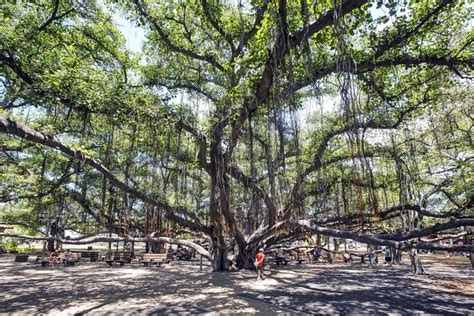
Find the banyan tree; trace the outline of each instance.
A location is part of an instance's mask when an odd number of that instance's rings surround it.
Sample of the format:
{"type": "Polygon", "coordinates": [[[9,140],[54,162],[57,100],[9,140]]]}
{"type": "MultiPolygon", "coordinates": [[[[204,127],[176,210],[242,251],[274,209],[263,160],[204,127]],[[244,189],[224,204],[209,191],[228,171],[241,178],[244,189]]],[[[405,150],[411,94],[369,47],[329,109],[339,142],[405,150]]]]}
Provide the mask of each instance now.
{"type": "Polygon", "coordinates": [[[227,270],[230,257],[239,268],[251,266],[256,250],[318,234],[410,251],[415,261],[417,249],[472,251],[472,245],[441,245],[430,242],[440,231],[469,240],[469,226],[473,225],[472,87],[473,57],[472,7],[460,0],[398,1],[340,0],[321,1],[307,0],[183,0],[79,1],[47,0],[1,3],[0,68],[1,75],[0,146],[0,221],[21,225],[30,232],[63,241],[64,230],[73,230],[86,235],[102,232],[114,233],[133,241],[169,241],[193,246],[212,261],[213,270],[227,270]],[[144,32],[144,45],[130,51],[130,35],[121,33],[116,23],[118,17],[144,32]],[[205,238],[209,245],[208,251],[188,239],[205,238]]]}

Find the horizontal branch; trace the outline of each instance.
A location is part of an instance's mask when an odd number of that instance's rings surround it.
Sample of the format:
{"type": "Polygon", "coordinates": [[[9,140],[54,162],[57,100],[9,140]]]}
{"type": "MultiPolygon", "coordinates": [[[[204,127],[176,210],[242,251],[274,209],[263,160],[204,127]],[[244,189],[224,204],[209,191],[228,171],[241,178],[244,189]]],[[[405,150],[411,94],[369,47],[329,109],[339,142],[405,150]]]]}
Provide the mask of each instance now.
{"type": "MultiPolygon", "coordinates": [[[[309,221],[305,220],[298,220],[294,221],[290,221],[289,225],[293,227],[300,227],[310,232],[339,238],[350,239],[367,244],[392,247],[403,250],[414,248],[419,249],[436,250],[459,251],[467,251],[471,252],[474,251],[474,245],[435,245],[429,244],[408,242],[412,237],[405,236],[405,238],[396,241],[394,240],[382,238],[383,235],[362,234],[354,232],[316,226],[309,221]]],[[[442,230],[448,229],[450,228],[463,226],[464,223],[457,222],[446,226],[442,230]]],[[[439,225],[436,225],[426,230],[423,236],[431,234],[431,231],[436,231],[439,225]]],[[[469,219],[469,223],[474,225],[474,219],[469,219]]]]}
{"type": "Polygon", "coordinates": [[[211,92],[204,90],[202,86],[196,84],[191,82],[185,82],[167,83],[161,82],[157,80],[153,81],[148,81],[147,84],[152,84],[166,88],[170,90],[185,89],[199,94],[205,97],[215,103],[217,103],[217,98],[213,96],[211,92]]]}
{"type": "MultiPolygon", "coordinates": [[[[434,233],[454,228],[465,226],[474,226],[474,218],[465,218],[463,219],[454,219],[444,224],[436,224],[430,227],[405,233],[393,234],[383,234],[379,235],[371,234],[363,234],[352,231],[329,228],[317,225],[313,222],[308,220],[290,220],[280,221],[271,227],[265,226],[255,232],[248,240],[248,244],[257,244],[269,237],[274,237],[295,229],[302,229],[308,232],[339,238],[350,239],[369,244],[393,247],[401,249],[419,248],[412,241],[413,239],[430,235],[434,233]]],[[[474,251],[474,245],[468,246],[458,246],[458,251],[474,251]]],[[[449,247],[439,246],[446,250],[450,249],[454,252],[453,247],[449,247]]],[[[433,247],[433,245],[425,245],[422,247],[433,247]]]]}
{"type": "Polygon", "coordinates": [[[189,241],[176,239],[167,237],[146,237],[142,238],[122,237],[118,238],[110,237],[97,237],[92,239],[86,240],[82,240],[62,239],[54,237],[38,237],[22,235],[4,233],[0,233],[0,237],[8,237],[21,239],[25,240],[48,241],[52,241],[65,244],[74,245],[82,245],[100,242],[165,242],[171,244],[181,245],[197,250],[195,251],[210,261],[211,255],[206,249],[199,245],[195,243],[189,241]]]}
{"type": "Polygon", "coordinates": [[[16,226],[14,225],[20,226],[25,228],[30,229],[44,236],[48,235],[43,231],[32,225],[27,223],[15,221],[7,221],[5,222],[0,222],[1,225],[7,225],[16,226]]]}
{"type": "Polygon", "coordinates": [[[471,235],[472,235],[472,231],[466,231],[458,234],[455,234],[443,235],[439,237],[427,240],[422,241],[424,242],[429,243],[432,243],[450,239],[457,239],[464,236],[471,235]]]}
{"type": "MultiPolygon", "coordinates": [[[[474,58],[464,59],[458,59],[445,57],[429,56],[421,56],[419,57],[398,57],[375,62],[372,57],[360,62],[355,62],[352,60],[343,62],[352,65],[347,69],[350,69],[351,73],[358,74],[365,73],[380,68],[398,66],[402,65],[411,67],[423,64],[430,64],[440,66],[446,66],[451,68],[457,65],[474,65],[474,58]]],[[[284,91],[278,94],[278,98],[285,98],[332,73],[338,72],[338,67],[335,63],[318,69],[309,76],[294,82],[284,91]]]]}
{"type": "Polygon", "coordinates": [[[378,236],[385,240],[402,241],[427,236],[438,232],[443,231],[454,228],[465,226],[474,226],[474,218],[461,218],[457,219],[453,219],[443,224],[436,224],[430,227],[420,229],[407,232],[391,234],[384,234],[378,236]]]}

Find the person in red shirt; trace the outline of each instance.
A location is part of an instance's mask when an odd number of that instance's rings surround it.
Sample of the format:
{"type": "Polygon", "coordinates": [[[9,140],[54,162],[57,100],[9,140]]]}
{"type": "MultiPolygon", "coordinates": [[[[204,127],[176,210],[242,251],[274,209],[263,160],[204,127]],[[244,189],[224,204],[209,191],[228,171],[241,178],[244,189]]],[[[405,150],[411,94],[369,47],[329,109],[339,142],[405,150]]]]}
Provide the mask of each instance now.
{"type": "Polygon", "coordinates": [[[263,275],[264,263],[265,256],[263,248],[260,248],[259,251],[256,256],[255,263],[256,267],[258,271],[258,275],[257,280],[261,279],[262,280],[264,279],[263,275]]]}

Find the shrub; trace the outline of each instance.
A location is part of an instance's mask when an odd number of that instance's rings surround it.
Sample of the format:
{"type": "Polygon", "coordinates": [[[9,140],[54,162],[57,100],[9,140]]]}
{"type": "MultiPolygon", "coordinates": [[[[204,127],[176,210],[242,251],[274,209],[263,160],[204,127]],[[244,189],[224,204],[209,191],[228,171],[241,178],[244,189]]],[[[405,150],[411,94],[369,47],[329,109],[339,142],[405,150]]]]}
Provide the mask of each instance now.
{"type": "Polygon", "coordinates": [[[18,244],[15,240],[11,239],[10,239],[4,244],[7,251],[10,252],[17,252],[18,250],[18,244]]]}

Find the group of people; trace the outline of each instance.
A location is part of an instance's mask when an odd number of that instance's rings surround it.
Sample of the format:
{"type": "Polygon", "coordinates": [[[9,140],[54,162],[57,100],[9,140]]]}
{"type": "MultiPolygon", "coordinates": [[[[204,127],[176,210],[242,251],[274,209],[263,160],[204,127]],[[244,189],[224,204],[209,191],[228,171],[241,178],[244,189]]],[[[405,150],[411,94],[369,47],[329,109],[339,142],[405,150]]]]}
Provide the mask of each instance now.
{"type": "MultiPolygon", "coordinates": [[[[264,278],[263,273],[265,256],[264,249],[261,247],[256,255],[254,263],[258,273],[257,280],[263,280],[264,278]]],[[[287,265],[287,261],[286,253],[284,253],[282,248],[278,248],[276,255],[276,262],[277,266],[287,265]]],[[[378,263],[378,259],[377,252],[369,245],[367,252],[369,259],[369,264],[374,265],[378,263]]],[[[392,251],[388,246],[383,250],[385,259],[385,263],[391,265],[392,261],[392,251]]],[[[321,254],[316,246],[311,253],[313,260],[317,261],[321,258],[321,254]]],[[[350,253],[346,252],[343,255],[343,261],[346,263],[352,261],[352,257],[350,253]]]]}
{"type": "MultiPolygon", "coordinates": [[[[378,255],[376,251],[370,245],[367,250],[367,253],[369,258],[369,262],[371,265],[375,265],[378,264],[378,255]]],[[[385,263],[391,265],[392,261],[392,252],[390,248],[388,247],[386,247],[383,251],[384,253],[385,263]]]]}
{"type": "MultiPolygon", "coordinates": [[[[60,263],[60,257],[58,252],[54,251],[53,251],[49,253],[48,260],[54,268],[56,265],[56,264],[60,263]]],[[[72,256],[72,252],[68,249],[64,252],[64,254],[62,258],[62,262],[64,265],[68,265],[69,261],[72,256]]]]}

